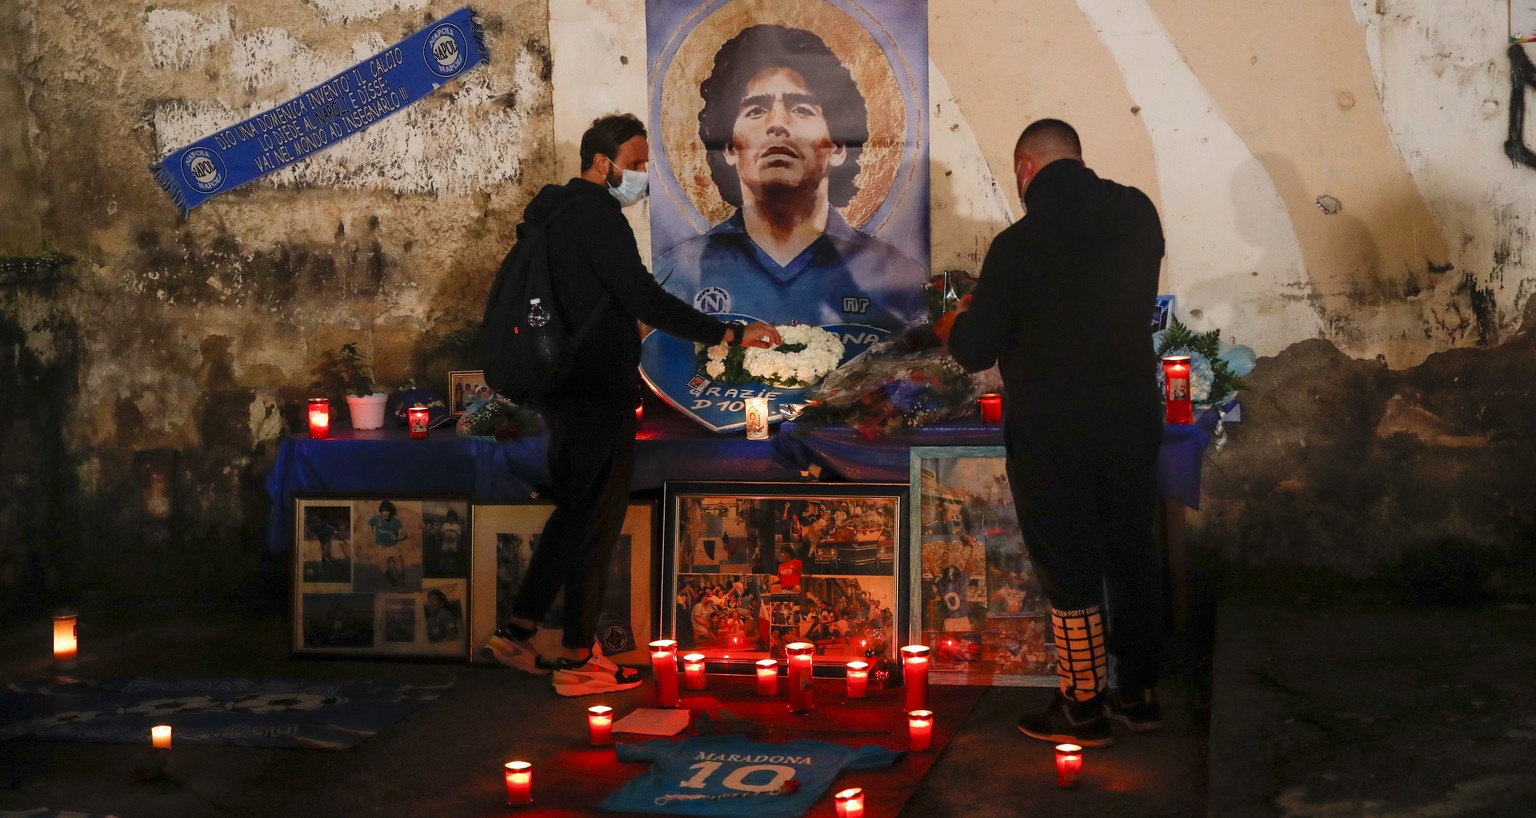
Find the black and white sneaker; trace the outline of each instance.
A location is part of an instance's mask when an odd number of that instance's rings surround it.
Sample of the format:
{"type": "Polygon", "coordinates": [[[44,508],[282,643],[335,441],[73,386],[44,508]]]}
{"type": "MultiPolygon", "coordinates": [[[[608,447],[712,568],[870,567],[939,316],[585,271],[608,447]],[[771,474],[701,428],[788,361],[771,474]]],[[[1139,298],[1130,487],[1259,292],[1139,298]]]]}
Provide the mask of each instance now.
{"type": "Polygon", "coordinates": [[[619,666],[595,651],[583,663],[563,658],[556,660],[552,683],[555,693],[564,696],[580,696],[607,693],[634,689],[641,684],[640,673],[636,670],[619,666]]]}
{"type": "Polygon", "coordinates": [[[495,631],[481,650],[481,655],[503,665],[536,675],[549,675],[554,669],[554,665],[540,655],[530,642],[534,631],[530,631],[525,635],[504,627],[495,631]]]}
{"type": "Polygon", "coordinates": [[[1050,707],[1043,712],[1024,716],[1018,722],[1019,730],[1032,738],[1055,743],[1072,743],[1087,747],[1104,747],[1114,744],[1113,732],[1109,722],[1103,713],[1103,701],[1097,697],[1095,701],[1085,702],[1069,701],[1058,693],[1053,697],[1050,707]]]}
{"type": "Polygon", "coordinates": [[[1120,722],[1134,732],[1155,732],[1163,728],[1163,724],[1159,702],[1154,689],[1147,688],[1140,690],[1113,690],[1106,698],[1104,713],[1107,717],[1120,722]]]}

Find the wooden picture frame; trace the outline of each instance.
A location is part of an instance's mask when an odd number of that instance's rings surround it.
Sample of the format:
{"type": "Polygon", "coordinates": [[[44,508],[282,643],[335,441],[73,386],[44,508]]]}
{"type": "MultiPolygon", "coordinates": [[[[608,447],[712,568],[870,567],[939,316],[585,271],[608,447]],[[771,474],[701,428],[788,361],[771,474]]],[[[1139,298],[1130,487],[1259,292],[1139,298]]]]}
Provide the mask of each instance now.
{"type": "Polygon", "coordinates": [[[420,658],[462,661],[468,656],[469,567],[472,562],[471,511],[468,498],[385,495],[333,495],[301,494],[294,496],[294,527],[291,649],[293,654],[379,658],[420,658]]]}
{"type": "MultiPolygon", "coordinates": [[[[470,572],[474,603],[469,620],[473,651],[472,662],[494,665],[495,661],[482,647],[508,616],[537,540],[555,506],[546,500],[476,504],[472,541],[475,545],[475,561],[470,572]]],[[[605,655],[621,665],[649,665],[648,642],[652,639],[654,587],[652,582],[655,535],[655,503],[650,501],[631,501],[628,505],[620,541],[610,564],[604,611],[596,633],[605,655]]],[[[535,648],[548,659],[560,655],[563,620],[563,596],[558,596],[534,640],[535,648]]]]}
{"type": "Polygon", "coordinates": [[[488,397],[494,393],[486,384],[483,370],[449,371],[449,380],[447,392],[450,414],[456,417],[462,415],[466,410],[469,402],[474,399],[488,397]]]}
{"type": "Polygon", "coordinates": [[[930,680],[936,683],[1005,686],[1056,686],[1055,651],[1051,640],[1048,610],[1020,532],[1005,469],[1005,452],[1002,446],[964,447],[913,447],[910,451],[912,557],[910,565],[910,627],[913,641],[930,646],[930,680]]]}
{"type": "Polygon", "coordinates": [[[873,657],[893,660],[906,635],[905,598],[908,489],[904,484],[864,483],[782,483],[666,482],[663,493],[663,555],[659,631],[678,641],[678,654],[703,653],[710,673],[751,673],[753,661],[783,657],[783,644],[803,640],[817,645],[817,674],[841,675],[845,661],[873,657]]]}

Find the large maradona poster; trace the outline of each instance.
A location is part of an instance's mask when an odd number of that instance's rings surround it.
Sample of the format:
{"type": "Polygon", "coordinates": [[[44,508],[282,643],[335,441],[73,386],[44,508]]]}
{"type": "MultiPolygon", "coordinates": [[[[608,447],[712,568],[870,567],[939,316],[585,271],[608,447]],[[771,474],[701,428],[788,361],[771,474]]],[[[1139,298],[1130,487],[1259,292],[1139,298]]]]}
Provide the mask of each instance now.
{"type": "Polygon", "coordinates": [[[831,338],[842,343],[841,362],[923,315],[929,252],[928,214],[927,13],[923,0],[653,0],[647,3],[652,248],[654,273],[666,289],[709,314],[810,328],[792,334],[822,355],[803,356],[801,369],[765,375],[775,365],[796,361],[773,356],[725,371],[690,343],[654,332],[645,340],[641,374],[664,399],[716,431],[742,428],[744,398],[768,395],[773,410],[796,401],[833,366],[831,338]]]}

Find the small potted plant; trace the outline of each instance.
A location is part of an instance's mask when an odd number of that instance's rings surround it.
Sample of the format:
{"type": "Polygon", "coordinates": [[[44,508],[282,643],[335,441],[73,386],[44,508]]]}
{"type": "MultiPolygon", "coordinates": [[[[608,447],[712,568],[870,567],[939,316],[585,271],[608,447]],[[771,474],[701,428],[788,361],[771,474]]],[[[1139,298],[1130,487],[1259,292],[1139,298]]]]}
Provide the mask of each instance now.
{"type": "Polygon", "coordinates": [[[383,427],[388,394],[375,391],[371,365],[360,352],[356,344],[350,342],[342,345],[338,351],[333,353],[327,366],[327,375],[345,390],[352,427],[357,430],[373,430],[383,427]]]}

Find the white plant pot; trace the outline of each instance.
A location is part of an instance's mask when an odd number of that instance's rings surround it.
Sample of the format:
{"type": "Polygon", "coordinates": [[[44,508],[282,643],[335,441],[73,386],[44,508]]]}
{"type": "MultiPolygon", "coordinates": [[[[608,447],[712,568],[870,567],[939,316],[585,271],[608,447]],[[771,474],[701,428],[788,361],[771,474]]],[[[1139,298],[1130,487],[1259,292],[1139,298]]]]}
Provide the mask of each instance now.
{"type": "Polygon", "coordinates": [[[373,430],[381,428],[384,424],[385,412],[388,394],[376,392],[365,396],[348,395],[346,399],[348,404],[352,428],[356,430],[373,430]]]}

